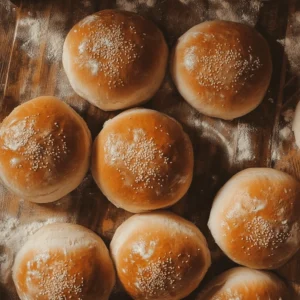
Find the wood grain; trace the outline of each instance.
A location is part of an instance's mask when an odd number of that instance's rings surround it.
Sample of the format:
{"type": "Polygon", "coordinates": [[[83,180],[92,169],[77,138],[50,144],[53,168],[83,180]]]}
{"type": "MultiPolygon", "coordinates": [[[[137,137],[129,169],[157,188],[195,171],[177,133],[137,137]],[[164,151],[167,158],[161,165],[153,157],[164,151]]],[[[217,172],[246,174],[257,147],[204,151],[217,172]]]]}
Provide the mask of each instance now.
{"type": "MultiPolygon", "coordinates": [[[[152,1],[155,5],[146,5],[147,1],[118,0],[114,1],[84,0],[25,0],[15,1],[16,6],[4,0],[0,3],[0,36],[1,42],[0,53],[0,87],[1,121],[17,105],[34,97],[42,95],[55,95],[71,105],[86,121],[94,137],[99,133],[104,122],[119,112],[107,113],[93,106],[75,94],[69,84],[61,64],[61,51],[64,38],[73,25],[85,16],[95,11],[106,8],[117,8],[134,10],[154,21],[162,30],[171,48],[174,44],[177,38],[190,27],[202,21],[220,16],[224,19],[232,19],[255,25],[269,42],[273,60],[273,74],[270,87],[262,104],[254,111],[246,116],[230,122],[211,118],[199,114],[184,101],[178,93],[168,75],[159,91],[146,106],[169,114],[181,122],[193,142],[195,157],[195,173],[192,185],[186,196],[170,209],[195,223],[203,232],[207,238],[213,259],[213,264],[205,278],[204,283],[216,275],[234,265],[224,256],[211,237],[206,224],[213,197],[221,186],[235,173],[245,168],[257,166],[266,166],[281,169],[300,179],[300,155],[295,145],[292,133],[287,139],[282,137],[281,130],[288,125],[281,114],[288,109],[294,109],[300,98],[300,80],[290,69],[283,47],[276,40],[283,39],[291,34],[290,24],[292,16],[300,9],[300,0],[282,0],[263,1],[263,6],[258,10],[247,1],[205,0],[194,1],[172,0],[152,1]],[[225,1],[229,6],[228,12],[224,14],[224,5],[225,1]]],[[[95,231],[109,244],[116,228],[132,214],[115,207],[103,196],[93,181],[89,173],[81,185],[69,195],[52,204],[40,205],[27,202],[10,194],[0,185],[0,223],[9,216],[17,218],[20,226],[38,221],[43,222],[51,218],[56,218],[62,221],[81,224],[95,231]]],[[[289,281],[300,298],[300,253],[277,272],[284,278],[289,281]]],[[[0,299],[17,299],[11,279],[1,286],[3,291],[0,299]]],[[[117,284],[111,299],[130,299],[117,284]]],[[[194,299],[195,292],[187,299],[194,299]]],[[[0,248],[0,253],[9,250],[0,248]]]]}

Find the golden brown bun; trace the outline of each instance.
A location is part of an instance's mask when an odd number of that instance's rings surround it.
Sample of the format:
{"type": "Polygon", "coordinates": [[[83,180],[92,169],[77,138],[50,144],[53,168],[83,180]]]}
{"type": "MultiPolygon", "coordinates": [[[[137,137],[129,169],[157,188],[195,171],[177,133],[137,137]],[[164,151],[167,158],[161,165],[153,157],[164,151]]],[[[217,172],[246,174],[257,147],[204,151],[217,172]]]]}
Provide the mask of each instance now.
{"type": "Polygon", "coordinates": [[[13,278],[20,300],[37,299],[41,300],[60,299],[104,300],[107,300],[115,283],[115,274],[113,266],[108,250],[101,238],[87,228],[75,224],[59,223],[48,225],[43,227],[30,238],[17,254],[13,268],[13,278]]]}
{"type": "Polygon", "coordinates": [[[111,253],[120,280],[125,289],[133,299],[149,299],[172,300],[182,299],[193,291],[199,284],[206,273],[211,263],[210,253],[207,247],[206,240],[198,228],[190,222],[174,214],[162,211],[136,215],[132,216],[127,220],[117,229],[110,246],[111,253]]]}
{"type": "Polygon", "coordinates": [[[3,122],[0,129],[0,177],[4,184],[15,194],[30,201],[42,203],[49,202],[57,200],[72,191],[79,185],[86,173],[89,165],[91,142],[91,135],[87,126],[83,119],[70,107],[66,104],[58,99],[53,97],[40,97],[29,101],[15,108],[11,113],[3,122]]]}
{"type": "Polygon", "coordinates": [[[247,25],[225,21],[209,21],[200,24],[193,27],[180,37],[174,49],[172,60],[171,72],[177,88],[186,101],[200,112],[206,115],[227,120],[233,119],[245,115],[257,107],[263,99],[268,87],[271,78],[272,68],[271,58],[268,45],[264,38],[257,32],[247,25]]]}
{"type": "Polygon", "coordinates": [[[168,54],[168,49],[161,31],[150,21],[134,13],[115,10],[104,10],[87,17],[73,27],[67,36],[64,44],[63,57],[64,69],[75,92],[96,106],[106,111],[121,109],[133,106],[149,100],[160,86],[165,74],[168,54]]]}
{"type": "Polygon", "coordinates": [[[215,240],[218,245],[228,257],[237,263],[255,269],[274,269],[286,263],[298,250],[300,246],[300,234],[299,230],[300,222],[300,185],[293,177],[280,171],[268,168],[252,168],[241,171],[231,178],[218,193],[215,197],[209,219],[208,225],[215,240]]]}
{"type": "Polygon", "coordinates": [[[248,300],[279,300],[277,299],[286,300],[291,300],[291,295],[285,283],[279,279],[276,275],[269,272],[263,272],[242,267],[238,267],[227,271],[218,276],[207,285],[202,292],[201,292],[196,296],[196,300],[248,300]]]}
{"type": "Polygon", "coordinates": [[[169,206],[180,200],[187,191],[191,183],[193,174],[193,151],[191,141],[178,122],[166,115],[153,110],[145,109],[131,109],[106,122],[102,130],[94,142],[92,158],[92,174],[97,184],[107,198],[115,205],[131,212],[140,212],[157,209],[169,206]]]}

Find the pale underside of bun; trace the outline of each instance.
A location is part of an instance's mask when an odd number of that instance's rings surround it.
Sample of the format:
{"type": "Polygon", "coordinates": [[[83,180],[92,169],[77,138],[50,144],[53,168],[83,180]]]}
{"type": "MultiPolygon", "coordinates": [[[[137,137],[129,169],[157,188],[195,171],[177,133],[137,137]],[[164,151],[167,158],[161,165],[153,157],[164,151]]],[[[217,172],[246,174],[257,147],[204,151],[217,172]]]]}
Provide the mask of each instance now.
{"type": "Polygon", "coordinates": [[[238,264],[257,269],[275,269],[287,262],[298,250],[300,245],[300,235],[299,231],[300,221],[300,191],[299,182],[289,175],[277,170],[266,168],[254,168],[244,170],[238,173],[229,180],[218,193],[214,200],[209,219],[208,225],[216,242],[226,255],[238,264]]]}
{"type": "Polygon", "coordinates": [[[196,300],[227,300],[238,299],[249,300],[278,299],[287,300],[291,299],[289,290],[286,284],[275,275],[269,272],[265,272],[241,267],[236,267],[221,274],[214,279],[200,292],[196,298],[196,300]]]}
{"type": "Polygon", "coordinates": [[[211,263],[210,253],[205,239],[201,232],[191,223],[173,214],[161,211],[132,216],[118,228],[112,240],[110,247],[111,252],[120,281],[125,289],[133,299],[154,299],[169,300],[182,299],[193,291],[198,285],[206,273],[211,263]]]}
{"type": "Polygon", "coordinates": [[[191,183],[193,172],[193,151],[191,141],[177,121],[161,113],[147,109],[131,109],[106,122],[103,129],[94,142],[92,160],[92,174],[99,187],[109,200],[115,205],[131,212],[142,212],[169,206],[181,199],[187,191],[191,183]]]}
{"type": "Polygon", "coordinates": [[[209,116],[230,120],[239,117],[248,113],[257,107],[263,99],[268,87],[271,78],[272,68],[271,58],[268,46],[263,37],[253,29],[243,24],[224,21],[208,21],[195,26],[180,37],[173,51],[171,69],[172,76],[179,91],[185,100],[200,112],[209,116]]]}
{"type": "Polygon", "coordinates": [[[17,254],[13,268],[13,279],[21,300],[34,299],[72,299],[95,300],[107,300],[115,283],[115,275],[112,262],[107,249],[104,243],[96,234],[84,227],[74,224],[58,223],[45,226],[33,235],[25,244],[17,254]]]}
{"type": "Polygon", "coordinates": [[[115,10],[104,10],[87,17],[73,27],[65,41],[63,51],[63,65],[71,85],[76,93],[98,107],[106,111],[128,108],[145,102],[151,98],[159,87],[164,77],[167,62],[168,50],[164,37],[158,28],[151,22],[136,14],[128,12],[115,10]]]}
{"type": "Polygon", "coordinates": [[[0,145],[1,149],[0,158],[0,176],[2,181],[7,188],[20,197],[34,202],[43,203],[54,201],[64,196],[73,190],[79,185],[88,169],[90,157],[91,139],[91,135],[87,126],[83,119],[70,107],[58,99],[53,97],[40,97],[31,100],[15,108],[12,112],[3,122],[0,129],[0,145]]]}

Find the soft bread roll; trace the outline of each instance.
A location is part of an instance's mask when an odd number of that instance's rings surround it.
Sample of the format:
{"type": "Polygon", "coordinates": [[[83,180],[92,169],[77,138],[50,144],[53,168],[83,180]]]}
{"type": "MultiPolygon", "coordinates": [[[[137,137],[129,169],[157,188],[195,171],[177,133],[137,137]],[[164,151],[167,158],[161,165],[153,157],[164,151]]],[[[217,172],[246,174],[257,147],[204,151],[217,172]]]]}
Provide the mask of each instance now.
{"type": "Polygon", "coordinates": [[[271,78],[272,66],[271,58],[268,45],[264,38],[252,28],[246,25],[232,22],[215,20],[202,23],[193,27],[180,37],[174,49],[172,58],[171,71],[173,78],[178,90],[188,103],[200,112],[206,115],[227,120],[233,119],[244,115],[255,109],[263,99],[268,87],[271,78]]]}
{"type": "Polygon", "coordinates": [[[131,212],[140,212],[157,209],[169,206],[180,200],[187,191],[191,183],[193,174],[193,151],[191,141],[178,122],[166,115],[153,110],[145,109],[132,109],[118,115],[105,123],[104,127],[94,142],[92,158],[92,174],[97,184],[107,198],[115,205],[131,212]]]}
{"type": "Polygon", "coordinates": [[[13,268],[13,279],[19,296],[21,300],[30,300],[37,299],[41,300],[52,299],[70,299],[93,300],[107,300],[115,283],[115,274],[113,266],[108,250],[101,238],[87,228],[75,224],[59,223],[48,225],[43,227],[28,240],[17,254],[13,268]]]}
{"type": "Polygon", "coordinates": [[[198,228],[190,222],[174,214],[164,211],[135,215],[131,217],[127,220],[117,229],[110,245],[111,254],[117,270],[118,276],[124,288],[133,299],[149,299],[172,300],[182,299],[193,291],[199,284],[206,273],[211,263],[210,253],[207,247],[206,240],[198,228]]]}
{"type": "Polygon", "coordinates": [[[133,106],[149,100],[160,86],[165,74],[168,54],[168,49],[162,33],[153,23],[134,13],[115,10],[104,10],[85,18],[73,27],[66,38],[63,50],[63,65],[71,85],[76,93],[98,107],[106,111],[121,109],[133,106]]]}
{"type": "Polygon", "coordinates": [[[217,194],[214,200],[209,219],[208,225],[215,240],[218,245],[228,257],[237,263],[255,269],[274,269],[286,263],[298,250],[300,246],[300,184],[293,177],[280,171],[268,168],[252,168],[241,171],[230,179],[217,194]]]}
{"type": "Polygon", "coordinates": [[[20,197],[35,202],[42,203],[54,201],[64,196],[73,190],[79,185],[88,169],[90,156],[91,140],[91,134],[85,122],[73,109],[63,102],[56,98],[52,97],[40,97],[29,101],[15,108],[11,113],[3,122],[0,129],[0,175],[1,179],[8,189],[20,197]]]}
{"type": "Polygon", "coordinates": [[[218,276],[207,285],[201,293],[196,296],[196,300],[268,300],[290,300],[291,296],[286,284],[275,275],[269,272],[264,272],[242,267],[238,267],[227,271],[218,276]]]}

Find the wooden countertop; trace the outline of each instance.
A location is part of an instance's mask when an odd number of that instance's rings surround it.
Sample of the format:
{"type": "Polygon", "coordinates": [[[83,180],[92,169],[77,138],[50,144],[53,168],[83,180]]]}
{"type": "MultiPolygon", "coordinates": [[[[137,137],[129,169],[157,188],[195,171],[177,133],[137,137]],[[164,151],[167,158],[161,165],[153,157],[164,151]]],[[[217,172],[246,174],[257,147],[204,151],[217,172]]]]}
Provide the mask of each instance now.
{"type": "MultiPolygon", "coordinates": [[[[43,95],[54,95],[65,101],[84,117],[94,137],[99,133],[105,120],[114,116],[118,112],[106,113],[94,107],[74,93],[70,86],[62,68],[61,59],[62,46],[67,33],[74,24],[87,15],[104,8],[119,8],[136,11],[148,17],[158,24],[164,33],[170,47],[182,33],[192,26],[207,19],[220,18],[244,22],[255,26],[266,38],[270,44],[274,67],[271,85],[263,102],[256,110],[246,116],[230,122],[210,118],[199,114],[181,99],[168,76],[160,90],[146,106],[169,114],[182,123],[192,140],[195,152],[195,173],[192,185],[187,195],[178,203],[170,209],[195,223],[207,237],[213,258],[213,264],[204,281],[208,280],[234,264],[224,257],[211,238],[206,225],[212,200],[218,189],[234,174],[240,170],[250,167],[272,167],[283,170],[300,179],[300,152],[296,148],[290,122],[296,105],[300,99],[300,71],[297,76],[297,59],[300,67],[300,54],[292,53],[297,44],[294,36],[298,33],[298,41],[300,45],[300,0],[249,1],[243,0],[115,0],[27,0],[13,1],[16,5],[7,0],[0,0],[0,122],[17,105],[35,97],[43,95]],[[290,61],[296,66],[293,70],[290,66],[290,61]]],[[[11,195],[0,185],[0,230],[13,219],[15,225],[9,234],[0,236],[0,295],[0,299],[17,299],[9,274],[2,270],[10,270],[10,266],[1,257],[13,257],[11,246],[23,227],[56,219],[81,224],[97,232],[108,243],[118,225],[131,215],[111,205],[100,192],[89,174],[78,189],[62,199],[52,204],[41,205],[30,203],[11,195]]],[[[276,272],[289,281],[300,298],[300,252],[288,263],[276,272]]],[[[117,287],[110,299],[130,299],[117,287]]],[[[192,294],[188,299],[194,299],[192,294]]]]}

